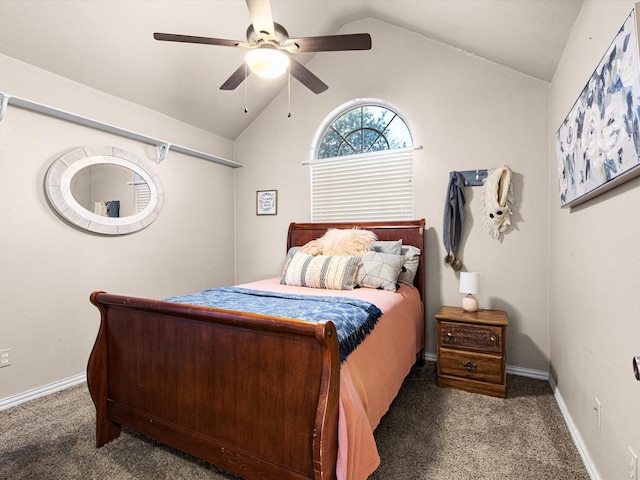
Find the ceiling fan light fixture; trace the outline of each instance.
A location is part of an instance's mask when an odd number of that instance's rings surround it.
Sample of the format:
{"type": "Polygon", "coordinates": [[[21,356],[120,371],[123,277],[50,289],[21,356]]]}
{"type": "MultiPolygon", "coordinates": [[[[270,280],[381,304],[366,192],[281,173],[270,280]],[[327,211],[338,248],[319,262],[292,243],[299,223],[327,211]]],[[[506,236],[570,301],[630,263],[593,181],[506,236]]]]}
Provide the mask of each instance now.
{"type": "Polygon", "coordinates": [[[251,50],[246,57],[246,61],[252,72],[263,78],[276,78],[284,74],[289,66],[289,59],[287,55],[280,51],[274,48],[266,48],[262,47],[251,50]]]}

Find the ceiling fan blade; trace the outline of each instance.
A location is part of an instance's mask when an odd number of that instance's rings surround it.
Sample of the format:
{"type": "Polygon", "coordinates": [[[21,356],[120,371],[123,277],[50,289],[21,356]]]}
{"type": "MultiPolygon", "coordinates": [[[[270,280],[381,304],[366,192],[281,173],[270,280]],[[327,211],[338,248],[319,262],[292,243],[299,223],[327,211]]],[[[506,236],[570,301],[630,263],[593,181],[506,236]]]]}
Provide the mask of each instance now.
{"type": "Polygon", "coordinates": [[[270,0],[246,0],[246,2],[254,29],[259,34],[266,34],[269,38],[274,38],[274,23],[271,10],[270,0]]]}
{"type": "Polygon", "coordinates": [[[312,91],[317,94],[321,93],[328,89],[328,86],[303,65],[294,59],[290,57],[290,71],[293,76],[304,85],[312,91]]]}
{"type": "Polygon", "coordinates": [[[233,90],[239,86],[251,72],[250,73],[250,69],[246,68],[246,64],[244,62],[224,83],[220,88],[222,90],[233,90]]]}
{"type": "Polygon", "coordinates": [[[154,33],[154,38],[157,40],[164,41],[183,42],[188,43],[205,44],[222,46],[239,47],[248,47],[249,45],[247,42],[234,40],[205,37],[185,35],[162,33],[154,33]]]}
{"type": "Polygon", "coordinates": [[[327,36],[305,37],[290,39],[285,43],[294,43],[298,46],[297,53],[313,52],[332,51],[363,50],[370,50],[372,44],[370,35],[366,33],[358,34],[333,35],[327,36]]]}

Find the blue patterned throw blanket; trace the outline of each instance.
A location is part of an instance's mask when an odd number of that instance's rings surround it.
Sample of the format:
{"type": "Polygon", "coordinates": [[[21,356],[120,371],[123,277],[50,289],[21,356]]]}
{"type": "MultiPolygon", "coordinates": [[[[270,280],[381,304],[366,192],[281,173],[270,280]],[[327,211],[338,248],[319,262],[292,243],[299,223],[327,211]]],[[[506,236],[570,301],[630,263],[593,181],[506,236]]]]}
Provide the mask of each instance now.
{"type": "Polygon", "coordinates": [[[372,330],[382,313],[379,308],[368,302],[352,298],[336,296],[312,296],[263,291],[234,287],[222,287],[188,295],[172,297],[165,300],[169,302],[203,306],[237,311],[313,321],[330,320],[335,324],[338,336],[341,362],[357,347],[372,330]]]}

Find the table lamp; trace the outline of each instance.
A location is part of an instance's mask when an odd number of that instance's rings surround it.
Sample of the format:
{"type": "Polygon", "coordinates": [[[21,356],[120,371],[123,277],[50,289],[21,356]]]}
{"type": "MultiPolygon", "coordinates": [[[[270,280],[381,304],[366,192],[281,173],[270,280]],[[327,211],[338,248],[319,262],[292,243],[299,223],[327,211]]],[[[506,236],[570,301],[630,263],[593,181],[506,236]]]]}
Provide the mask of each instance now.
{"type": "Polygon", "coordinates": [[[462,309],[468,312],[477,312],[479,305],[477,298],[473,295],[479,293],[479,273],[475,272],[460,272],[460,277],[459,292],[468,294],[462,299],[462,309]]]}

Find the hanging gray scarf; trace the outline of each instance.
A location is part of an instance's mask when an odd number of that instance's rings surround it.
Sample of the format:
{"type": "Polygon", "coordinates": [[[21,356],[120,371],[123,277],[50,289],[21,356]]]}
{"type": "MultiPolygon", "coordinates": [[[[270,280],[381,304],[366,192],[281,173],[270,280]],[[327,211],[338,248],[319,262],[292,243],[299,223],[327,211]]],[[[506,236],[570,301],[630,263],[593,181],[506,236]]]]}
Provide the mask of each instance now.
{"type": "Polygon", "coordinates": [[[444,209],[443,228],[443,239],[446,252],[445,263],[451,265],[454,270],[460,270],[463,264],[457,257],[460,241],[462,236],[465,213],[464,209],[465,201],[463,189],[465,185],[465,181],[464,177],[461,173],[453,171],[450,174],[444,209]]]}

